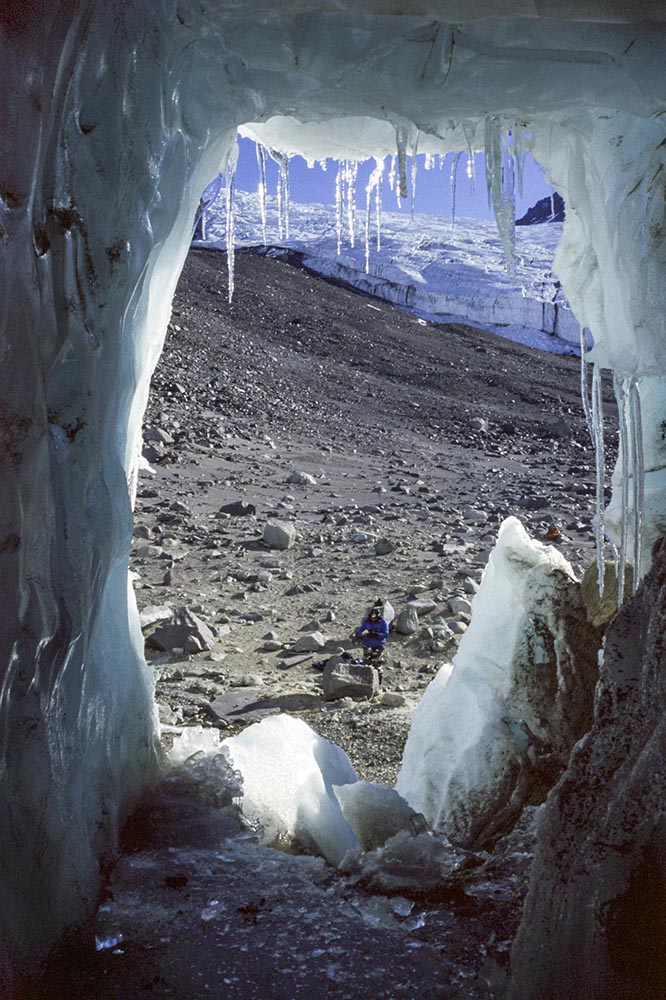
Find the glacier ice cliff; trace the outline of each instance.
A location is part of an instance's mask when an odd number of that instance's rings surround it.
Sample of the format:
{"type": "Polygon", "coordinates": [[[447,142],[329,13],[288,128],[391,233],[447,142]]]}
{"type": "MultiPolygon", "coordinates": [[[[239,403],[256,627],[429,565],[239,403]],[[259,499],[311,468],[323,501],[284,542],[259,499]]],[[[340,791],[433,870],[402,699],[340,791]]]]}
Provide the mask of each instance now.
{"type": "MultiPolygon", "coordinates": [[[[492,184],[503,235],[510,245],[512,223],[502,182],[501,139],[510,133],[538,158],[569,208],[556,267],[576,316],[595,339],[590,360],[617,373],[619,390],[630,397],[625,460],[616,472],[615,489],[625,511],[610,526],[647,571],[650,547],[635,545],[639,529],[651,540],[665,534],[663,490],[666,353],[665,81],[666,17],[660,0],[644,1],[637,24],[631,5],[612,0],[414,0],[398,9],[375,0],[286,0],[279,9],[263,0],[133,0],[103,5],[94,0],[4,5],[0,11],[3,145],[0,167],[0,981],[3,987],[46,952],[67,927],[82,923],[94,908],[104,862],[113,852],[118,824],[154,771],[157,725],[127,570],[131,532],[130,498],[150,377],[161,348],[177,276],[184,260],[201,191],[212,178],[233,165],[236,129],[247,122],[258,130],[277,115],[296,123],[280,150],[316,158],[381,155],[418,140],[419,150],[437,152],[491,144],[498,154],[492,184]],[[642,518],[624,516],[646,496],[642,518]],[[647,399],[639,426],[636,399],[647,399]]],[[[536,942],[525,932],[515,954],[522,970],[532,968],[536,942]]],[[[549,934],[551,969],[562,963],[569,939],[549,934]]],[[[632,640],[637,656],[652,634],[639,628],[632,640]]],[[[626,860],[635,832],[629,825],[626,841],[616,853],[626,860]]],[[[655,826],[654,857],[664,838],[655,826]]]]}

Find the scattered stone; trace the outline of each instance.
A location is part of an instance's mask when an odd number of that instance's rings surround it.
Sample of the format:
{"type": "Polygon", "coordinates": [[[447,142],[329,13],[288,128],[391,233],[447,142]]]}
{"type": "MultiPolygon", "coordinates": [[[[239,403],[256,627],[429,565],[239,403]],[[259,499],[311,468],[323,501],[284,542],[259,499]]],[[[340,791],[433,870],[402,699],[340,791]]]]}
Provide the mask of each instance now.
{"type": "Polygon", "coordinates": [[[228,724],[239,721],[247,722],[257,720],[269,715],[278,713],[280,709],[268,699],[261,697],[261,692],[255,688],[249,688],[243,687],[230,690],[214,699],[207,707],[208,714],[217,722],[228,724]]]}
{"type": "Polygon", "coordinates": [[[462,635],[468,628],[467,624],[461,621],[455,620],[450,620],[447,624],[451,632],[455,635],[462,635]]]}
{"type": "Polygon", "coordinates": [[[198,651],[211,650],[215,642],[215,638],[209,627],[193,613],[184,608],[177,611],[169,623],[156,629],[146,640],[147,647],[171,653],[177,649],[185,650],[185,645],[189,637],[195,638],[201,647],[198,651]]]}
{"type": "Polygon", "coordinates": [[[462,588],[465,593],[473,595],[477,592],[479,588],[479,584],[471,577],[468,576],[463,579],[462,584],[462,588]]]}
{"type": "Polygon", "coordinates": [[[418,611],[413,607],[406,607],[400,612],[395,621],[395,628],[401,635],[412,635],[417,631],[419,622],[418,611]]]}
{"type": "Polygon", "coordinates": [[[420,599],[411,600],[407,602],[406,608],[410,608],[416,611],[419,616],[425,615],[433,611],[437,606],[435,601],[424,598],[418,598],[420,599]]]}
{"type": "Polygon", "coordinates": [[[463,511],[463,519],[467,524],[478,525],[482,525],[486,523],[488,519],[488,515],[486,511],[471,507],[465,507],[463,511]]]}
{"type": "Polygon", "coordinates": [[[320,651],[324,649],[327,641],[321,632],[316,631],[302,636],[293,643],[293,648],[295,652],[311,652],[320,651]]]}
{"type": "Polygon", "coordinates": [[[139,613],[139,617],[141,628],[144,629],[156,623],[170,619],[173,613],[173,608],[167,604],[157,605],[150,604],[143,608],[139,613]]]}
{"type": "Polygon", "coordinates": [[[393,707],[391,708],[403,707],[406,703],[406,699],[404,695],[396,692],[384,692],[380,699],[380,704],[386,707],[393,707]]]}
{"type": "Polygon", "coordinates": [[[174,437],[167,431],[158,427],[150,427],[145,430],[143,437],[144,441],[167,445],[174,445],[174,437]]]}
{"type": "Polygon", "coordinates": [[[295,469],[286,480],[287,484],[305,485],[309,485],[311,486],[316,485],[316,479],[310,474],[295,469]]]}
{"type": "Polygon", "coordinates": [[[453,614],[471,614],[471,610],[472,610],[470,601],[460,596],[454,596],[449,598],[447,602],[450,610],[453,614]]]}
{"type": "Polygon", "coordinates": [[[264,680],[261,674],[257,674],[249,673],[230,679],[230,687],[258,687],[264,684],[264,680]]]}
{"type": "Polygon", "coordinates": [[[256,515],[256,507],[252,504],[241,501],[235,501],[222,505],[220,508],[220,513],[229,515],[233,517],[244,517],[256,515]]]}
{"type": "Polygon", "coordinates": [[[265,652],[276,652],[283,648],[284,644],[280,641],[276,639],[269,639],[264,642],[262,649],[265,652]]]}
{"type": "Polygon", "coordinates": [[[363,664],[357,664],[339,656],[334,656],[327,661],[322,678],[324,698],[328,701],[349,697],[358,700],[364,700],[373,697],[379,691],[379,679],[377,671],[373,667],[363,664]]]}
{"type": "Polygon", "coordinates": [[[263,531],[263,541],[269,548],[281,550],[287,550],[293,546],[296,538],[296,531],[293,523],[273,521],[266,524],[263,531]]]}
{"type": "Polygon", "coordinates": [[[384,555],[392,553],[396,547],[395,543],[386,538],[380,538],[375,542],[374,550],[376,555],[384,555]]]}
{"type": "Polygon", "coordinates": [[[310,659],[312,654],[307,652],[306,654],[296,655],[286,657],[280,661],[277,665],[279,669],[289,669],[310,659]]]}

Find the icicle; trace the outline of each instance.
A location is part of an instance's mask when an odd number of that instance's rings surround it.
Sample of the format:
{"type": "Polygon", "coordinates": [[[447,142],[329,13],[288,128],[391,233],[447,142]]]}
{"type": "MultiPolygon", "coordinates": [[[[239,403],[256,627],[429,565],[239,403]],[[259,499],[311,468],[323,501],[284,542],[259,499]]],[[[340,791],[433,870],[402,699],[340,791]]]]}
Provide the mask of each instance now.
{"type": "Polygon", "coordinates": [[[581,398],[586,422],[592,445],[595,446],[595,436],[591,410],[588,392],[588,363],[586,358],[587,344],[586,329],[580,325],[580,347],[581,369],[581,398]]]}
{"type": "Polygon", "coordinates": [[[452,226],[455,226],[456,212],[457,175],[459,162],[462,155],[463,154],[459,152],[453,155],[453,158],[450,177],[451,193],[451,218],[452,226]]]}
{"type": "Polygon", "coordinates": [[[592,374],[592,394],[591,423],[595,454],[596,485],[595,508],[595,536],[598,582],[599,594],[603,594],[604,573],[605,569],[604,550],[604,510],[605,476],[604,429],[603,414],[603,400],[601,374],[600,370],[595,364],[592,374]]]}
{"type": "Polygon", "coordinates": [[[411,217],[414,218],[416,189],[417,183],[417,171],[418,167],[417,156],[419,132],[417,130],[415,139],[412,146],[411,177],[411,217]]]}
{"type": "Polygon", "coordinates": [[[340,256],[341,252],[341,248],[343,221],[343,184],[344,162],[338,161],[335,186],[336,222],[337,248],[337,255],[340,256]]]}
{"type": "Polygon", "coordinates": [[[270,148],[268,152],[278,168],[277,192],[278,210],[278,219],[279,237],[289,239],[289,207],[290,195],[289,172],[289,155],[270,148]]]}
{"type": "Polygon", "coordinates": [[[629,451],[631,434],[629,424],[630,418],[626,381],[614,374],[614,385],[618,407],[620,450],[620,459],[622,483],[621,504],[621,539],[619,559],[617,566],[617,602],[618,608],[622,605],[624,598],[624,580],[627,561],[629,515],[629,451]]]}
{"type": "Polygon", "coordinates": [[[259,171],[259,188],[258,188],[260,204],[260,210],[262,226],[262,236],[264,247],[267,243],[266,230],[266,176],[265,151],[263,146],[259,142],[256,145],[256,154],[259,171]]]}
{"type": "Polygon", "coordinates": [[[233,297],[234,285],[235,246],[234,203],[235,179],[235,165],[228,168],[226,174],[226,244],[228,275],[228,302],[231,303],[233,297]]]}
{"type": "Polygon", "coordinates": [[[377,184],[375,188],[376,208],[376,252],[379,252],[381,248],[381,234],[382,212],[382,193],[384,166],[384,160],[381,160],[381,170],[377,184]]]}
{"type": "Polygon", "coordinates": [[[511,135],[503,138],[500,120],[495,117],[488,117],[486,121],[485,138],[486,174],[489,202],[493,208],[499,234],[502,241],[508,273],[515,274],[515,183],[514,156],[510,147],[511,135]]]}
{"type": "Polygon", "coordinates": [[[399,184],[397,189],[398,197],[398,204],[400,204],[400,199],[406,199],[408,194],[407,187],[407,168],[406,164],[408,133],[407,127],[402,126],[396,127],[396,139],[398,162],[398,170],[399,184]]]}
{"type": "Polygon", "coordinates": [[[426,171],[430,171],[434,169],[435,165],[435,158],[434,154],[426,153],[424,160],[424,167],[426,171]]]}
{"type": "Polygon", "coordinates": [[[377,249],[379,249],[379,216],[381,205],[380,201],[381,183],[384,168],[384,164],[382,160],[375,159],[375,166],[366,185],[366,204],[365,227],[365,272],[369,274],[370,244],[370,219],[373,194],[375,195],[375,203],[378,220],[377,239],[377,249]]]}
{"type": "Polygon", "coordinates": [[[345,169],[344,173],[345,177],[345,211],[348,231],[351,248],[353,249],[355,245],[355,215],[356,183],[358,168],[358,163],[350,161],[345,161],[345,169]]]}
{"type": "Polygon", "coordinates": [[[632,433],[633,499],[634,531],[633,590],[635,594],[639,582],[642,553],[643,532],[644,484],[645,478],[642,424],[641,402],[638,381],[632,378],[629,393],[629,408],[632,433]]]}
{"type": "Polygon", "coordinates": [[[468,154],[467,158],[466,173],[469,184],[469,191],[470,195],[474,195],[475,191],[475,155],[472,147],[472,143],[474,135],[474,129],[464,123],[463,130],[467,144],[467,148],[468,154]]]}
{"type": "Polygon", "coordinates": [[[393,192],[395,188],[396,178],[396,161],[397,159],[395,155],[392,155],[390,165],[388,176],[389,189],[393,192]]]}
{"type": "Polygon", "coordinates": [[[555,216],[555,205],[554,192],[553,192],[550,197],[551,205],[551,210],[549,222],[553,220],[555,216]]]}

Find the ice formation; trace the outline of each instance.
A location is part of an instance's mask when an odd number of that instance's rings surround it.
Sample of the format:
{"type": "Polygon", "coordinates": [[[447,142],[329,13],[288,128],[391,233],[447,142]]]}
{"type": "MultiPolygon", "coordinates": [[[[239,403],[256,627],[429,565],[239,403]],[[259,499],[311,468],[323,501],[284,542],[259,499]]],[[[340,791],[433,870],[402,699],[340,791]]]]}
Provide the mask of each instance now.
{"type": "Polygon", "coordinates": [[[481,148],[489,120],[521,132],[568,206],[556,267],[578,321],[592,333],[591,362],[634,384],[640,397],[640,442],[635,403],[626,460],[613,474],[614,502],[605,522],[617,540],[626,521],[626,550],[649,562],[651,541],[664,532],[666,303],[663,179],[666,162],[664,55],[666,32],[662,0],[644,0],[637,13],[621,0],[544,0],[537,17],[532,0],[413,0],[409,14],[376,14],[377,5],[363,0],[287,0],[278,9],[258,0],[109,4],[57,1],[52,4],[6,4],[0,13],[4,155],[0,167],[1,256],[0,532],[0,981],[42,957],[64,929],[86,918],[98,892],[100,862],[113,851],[118,823],[153,773],[157,724],[127,569],[131,534],[130,495],[150,377],[164,338],[174,287],[188,247],[201,190],[233,162],[237,127],[248,122],[266,148],[316,159],[400,156],[397,133],[427,154],[481,148]],[[644,496],[640,527],[621,504],[644,496]],[[634,468],[645,480],[627,491],[623,484],[634,468]]]}
{"type": "Polygon", "coordinates": [[[358,847],[358,842],[340,807],[335,787],[357,782],[357,776],[346,754],[340,748],[319,736],[304,722],[287,715],[278,715],[254,724],[239,734],[222,742],[228,751],[233,765],[242,775],[243,783],[242,811],[246,817],[261,824],[263,843],[289,845],[296,844],[321,854],[333,865],[338,865],[348,850],[358,847]]]}
{"type": "Polygon", "coordinates": [[[396,788],[415,810],[423,813],[434,829],[443,831],[453,842],[474,849],[486,847],[514,823],[525,803],[543,798],[565,764],[574,742],[585,733],[591,721],[599,635],[588,625],[577,582],[569,564],[558,550],[531,539],[518,520],[510,517],[502,525],[472,606],[472,620],[451,665],[442,666],[415,710],[396,788]]]}

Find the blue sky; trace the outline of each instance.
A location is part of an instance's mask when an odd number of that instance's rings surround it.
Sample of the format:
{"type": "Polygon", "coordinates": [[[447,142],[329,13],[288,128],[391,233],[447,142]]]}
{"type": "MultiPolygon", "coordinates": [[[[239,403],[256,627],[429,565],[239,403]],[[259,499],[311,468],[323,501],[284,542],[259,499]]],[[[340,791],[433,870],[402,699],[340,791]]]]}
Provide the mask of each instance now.
{"type": "MultiPolygon", "coordinates": [[[[425,170],[425,156],[418,155],[415,212],[451,217],[452,202],[450,177],[453,157],[450,153],[442,169],[425,170]]],[[[290,188],[292,201],[304,203],[334,203],[336,163],[329,160],[326,172],[318,165],[310,169],[301,157],[293,157],[290,161],[290,188]]],[[[456,191],[456,216],[485,219],[494,217],[488,206],[484,155],[480,153],[475,156],[475,190],[470,192],[470,184],[466,175],[467,155],[461,157],[458,164],[456,191]]],[[[541,167],[528,155],[525,165],[523,195],[516,194],[516,218],[520,217],[534,203],[552,192],[552,188],[546,183],[541,167]]],[[[236,175],[236,186],[242,190],[257,191],[259,176],[254,143],[250,139],[239,138],[239,157],[236,175]]],[[[383,193],[383,210],[411,212],[411,194],[399,207],[395,192],[390,190],[385,174],[383,193]]],[[[357,201],[360,207],[365,207],[365,185],[375,161],[369,161],[359,167],[357,187],[357,201]]],[[[267,185],[269,194],[275,194],[277,179],[277,166],[267,159],[267,185]]],[[[408,158],[408,177],[411,186],[411,158],[408,158]]]]}

